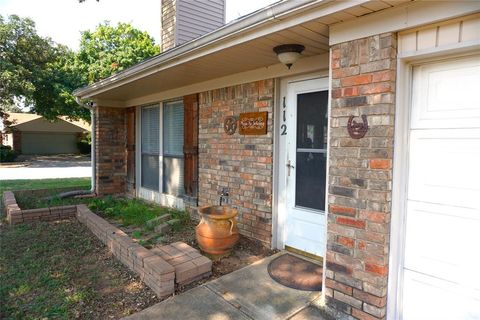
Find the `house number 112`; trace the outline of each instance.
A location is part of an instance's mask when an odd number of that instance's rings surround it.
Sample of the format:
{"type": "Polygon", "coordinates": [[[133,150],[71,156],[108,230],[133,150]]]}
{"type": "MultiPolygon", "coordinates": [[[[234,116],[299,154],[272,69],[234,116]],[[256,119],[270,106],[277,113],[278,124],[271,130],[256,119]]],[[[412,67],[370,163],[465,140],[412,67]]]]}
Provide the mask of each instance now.
{"type": "Polygon", "coordinates": [[[283,124],[281,126],[281,135],[287,135],[287,125],[285,124],[286,120],[286,106],[285,97],[283,97],[283,113],[282,111],[283,117],[283,124]]]}

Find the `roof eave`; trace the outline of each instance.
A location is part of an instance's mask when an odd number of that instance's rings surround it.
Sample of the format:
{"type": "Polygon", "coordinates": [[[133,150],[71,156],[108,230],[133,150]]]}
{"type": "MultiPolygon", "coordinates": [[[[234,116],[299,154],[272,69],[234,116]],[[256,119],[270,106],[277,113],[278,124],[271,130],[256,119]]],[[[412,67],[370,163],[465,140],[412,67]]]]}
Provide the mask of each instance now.
{"type": "Polygon", "coordinates": [[[86,87],[76,89],[73,93],[73,95],[82,99],[91,97],[97,94],[128,82],[133,77],[137,78],[142,76],[142,72],[149,74],[151,70],[170,61],[177,59],[201,48],[213,45],[220,41],[237,36],[241,33],[255,27],[259,27],[268,23],[275,19],[306,10],[312,7],[331,2],[331,0],[303,0],[299,1],[284,1],[273,4],[244,17],[239,20],[224,26],[205,35],[179,46],[146,60],[86,87]]]}

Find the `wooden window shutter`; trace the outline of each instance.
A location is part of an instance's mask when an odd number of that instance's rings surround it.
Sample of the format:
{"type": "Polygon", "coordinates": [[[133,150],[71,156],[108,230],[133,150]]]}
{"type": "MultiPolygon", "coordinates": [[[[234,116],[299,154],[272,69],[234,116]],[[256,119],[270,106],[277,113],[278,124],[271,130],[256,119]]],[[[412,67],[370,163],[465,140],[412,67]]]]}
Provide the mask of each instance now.
{"type": "Polygon", "coordinates": [[[135,108],[131,107],[126,110],[126,126],[127,132],[126,147],[127,169],[127,177],[126,182],[127,192],[134,194],[135,186],[135,108]]]}
{"type": "Polygon", "coordinates": [[[183,100],[184,102],[184,178],[185,196],[196,197],[198,192],[198,131],[199,111],[198,94],[191,94],[193,95],[184,96],[183,100]]]}

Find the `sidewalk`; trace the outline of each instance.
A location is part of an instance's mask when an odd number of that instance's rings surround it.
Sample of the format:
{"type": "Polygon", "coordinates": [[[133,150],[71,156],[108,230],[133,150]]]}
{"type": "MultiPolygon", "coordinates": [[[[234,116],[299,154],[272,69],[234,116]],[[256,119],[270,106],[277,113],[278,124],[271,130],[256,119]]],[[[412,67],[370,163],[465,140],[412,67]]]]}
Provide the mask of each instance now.
{"type": "Polygon", "coordinates": [[[202,285],[177,296],[172,297],[138,313],[123,319],[126,320],[182,319],[195,320],[230,320],[234,319],[257,320],[287,320],[324,320],[321,311],[310,305],[312,301],[320,296],[320,292],[301,291],[286,287],[272,280],[268,274],[267,269],[269,261],[284,253],[279,253],[249,266],[202,285]]]}

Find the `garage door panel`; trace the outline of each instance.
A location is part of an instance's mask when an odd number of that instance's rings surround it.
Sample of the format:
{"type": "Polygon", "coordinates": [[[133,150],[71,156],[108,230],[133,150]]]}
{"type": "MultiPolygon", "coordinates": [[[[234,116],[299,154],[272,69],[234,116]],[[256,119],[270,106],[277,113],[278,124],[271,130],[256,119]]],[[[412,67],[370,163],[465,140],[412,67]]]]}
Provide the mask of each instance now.
{"type": "Polygon", "coordinates": [[[480,192],[480,129],[465,129],[457,130],[446,129],[442,130],[411,130],[410,166],[408,199],[433,203],[480,209],[480,203],[478,199],[480,192]]]}
{"type": "Polygon", "coordinates": [[[476,127],[480,126],[480,95],[478,95],[478,88],[480,81],[480,59],[472,59],[471,57],[460,59],[446,63],[436,63],[415,67],[414,79],[415,85],[413,89],[412,97],[415,107],[412,111],[412,129],[431,128],[461,128],[476,127]]]}
{"type": "Polygon", "coordinates": [[[443,320],[466,319],[480,319],[480,311],[478,307],[480,304],[480,293],[478,290],[435,278],[428,275],[408,270],[405,270],[404,275],[405,282],[403,300],[403,311],[402,318],[410,320],[424,320],[428,319],[443,320]]]}
{"type": "Polygon", "coordinates": [[[480,290],[480,277],[471,278],[480,270],[480,252],[478,248],[480,241],[480,217],[477,210],[409,201],[407,205],[408,211],[406,241],[405,268],[414,271],[430,275],[434,277],[466,286],[470,286],[480,290]]]}
{"type": "Polygon", "coordinates": [[[78,151],[76,146],[76,142],[77,138],[75,133],[61,133],[27,132],[23,132],[21,141],[23,154],[58,154],[77,153],[78,151]]]}
{"type": "Polygon", "coordinates": [[[412,99],[409,138],[408,182],[406,199],[405,246],[403,266],[402,319],[480,319],[480,113],[480,98],[478,85],[480,81],[480,59],[471,57],[448,60],[413,67],[412,99]]]}

